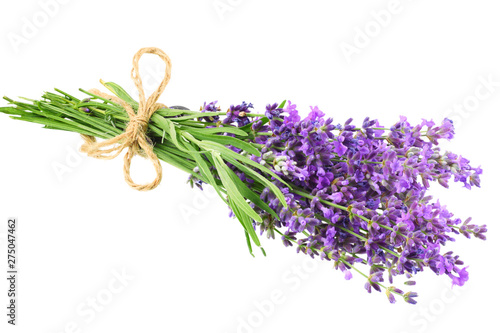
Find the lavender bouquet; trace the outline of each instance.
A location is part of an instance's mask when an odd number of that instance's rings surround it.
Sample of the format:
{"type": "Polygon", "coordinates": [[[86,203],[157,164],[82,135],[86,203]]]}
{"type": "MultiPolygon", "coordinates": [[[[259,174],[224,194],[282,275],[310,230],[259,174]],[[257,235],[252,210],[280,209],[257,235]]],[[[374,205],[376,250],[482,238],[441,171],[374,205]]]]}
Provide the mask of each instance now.
{"type": "MultiPolygon", "coordinates": [[[[366,118],[360,126],[353,125],[351,119],[337,125],[317,107],[313,107],[305,117],[301,117],[295,105],[289,101],[267,105],[263,111],[255,112],[252,103],[232,104],[225,113],[216,102],[204,103],[199,112],[180,107],[168,107],[155,103],[168,79],[150,99],[145,99],[140,78],[132,74],[141,95],[138,103],[116,83],[102,82],[116,97],[93,91],[80,90],[86,97],[81,99],[60,90],[45,93],[40,100],[25,99],[17,101],[4,97],[11,106],[0,108],[0,112],[10,115],[14,119],[42,124],[45,128],[77,132],[84,136],[86,143],[83,148],[91,157],[113,158],[127,147],[125,171],[127,182],[136,189],[143,190],[156,187],[161,179],[161,167],[155,158],[166,162],[188,173],[190,186],[212,186],[243,227],[250,253],[258,246],[265,255],[257,234],[265,234],[269,238],[279,237],[285,246],[296,247],[298,252],[330,261],[350,279],[354,270],[366,278],[365,288],[368,292],[384,290],[391,304],[400,296],[408,303],[415,304],[416,293],[403,291],[392,285],[394,275],[405,275],[407,285],[415,284],[413,276],[427,268],[437,275],[447,274],[453,285],[462,286],[468,279],[467,269],[457,255],[442,249],[456,234],[485,240],[486,225],[472,225],[470,217],[463,221],[426,193],[432,181],[447,188],[452,180],[469,189],[480,186],[481,167],[471,167],[467,159],[448,151],[442,152],[438,146],[440,140],[454,138],[453,123],[446,118],[439,125],[427,120],[413,126],[403,116],[391,127],[382,126],[377,120],[366,118]],[[146,186],[133,183],[127,171],[131,158],[137,153],[154,161],[158,175],[156,182],[146,186]],[[107,140],[105,144],[96,143],[95,137],[107,140]],[[145,109],[153,110],[139,120],[145,109]],[[368,266],[367,273],[361,270],[361,266],[368,266]]],[[[167,64],[166,78],[169,77],[169,58],[160,53],[167,64]]]]}

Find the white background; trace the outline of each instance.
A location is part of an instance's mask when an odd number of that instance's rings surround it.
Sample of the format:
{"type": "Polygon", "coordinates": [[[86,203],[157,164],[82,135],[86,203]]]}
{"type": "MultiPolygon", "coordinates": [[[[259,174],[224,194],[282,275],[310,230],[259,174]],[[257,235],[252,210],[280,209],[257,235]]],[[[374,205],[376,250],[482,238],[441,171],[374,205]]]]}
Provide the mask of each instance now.
{"type": "MultiPolygon", "coordinates": [[[[1,332],[266,332],[335,331],[399,333],[486,330],[497,323],[499,294],[498,277],[498,140],[500,89],[499,3],[495,1],[291,1],[223,0],[162,1],[30,0],[2,2],[0,6],[0,95],[38,98],[42,92],[56,87],[78,95],[78,88],[99,88],[99,79],[114,81],[132,90],[130,78],[131,58],[143,46],[157,46],[169,54],[173,63],[172,79],[160,101],[169,104],[180,104],[196,109],[204,102],[218,99],[224,110],[230,105],[250,100],[261,111],[266,104],[291,99],[305,115],[310,105],[317,105],[339,123],[352,116],[358,124],[367,115],[389,126],[405,114],[414,124],[422,118],[440,120],[447,115],[457,123],[456,138],[444,146],[484,167],[483,187],[469,191],[454,183],[449,191],[434,187],[432,192],[460,218],[471,216],[476,224],[489,224],[488,242],[460,237],[447,248],[456,251],[470,267],[470,281],[463,287],[450,290],[449,278],[427,273],[417,275],[418,305],[389,304],[384,294],[366,294],[360,275],[349,281],[328,262],[314,261],[277,241],[263,240],[268,256],[249,256],[240,224],[227,216],[227,207],[218,199],[186,186],[186,175],[165,163],[163,182],[156,190],[144,194],[128,188],[122,177],[122,159],[98,161],[76,153],[81,142],[77,134],[50,131],[0,115],[0,229],[1,271],[6,272],[5,246],[6,219],[11,216],[19,217],[19,303],[18,326],[14,329],[6,324],[7,280],[0,282],[1,332]],[[121,282],[114,276],[125,273],[127,281],[121,282]],[[96,311],[89,304],[97,298],[96,311]]],[[[153,56],[143,58],[141,72],[149,92],[160,79],[161,65],[153,56]]],[[[139,182],[153,179],[153,170],[145,160],[135,158],[132,176],[139,182]]]]}

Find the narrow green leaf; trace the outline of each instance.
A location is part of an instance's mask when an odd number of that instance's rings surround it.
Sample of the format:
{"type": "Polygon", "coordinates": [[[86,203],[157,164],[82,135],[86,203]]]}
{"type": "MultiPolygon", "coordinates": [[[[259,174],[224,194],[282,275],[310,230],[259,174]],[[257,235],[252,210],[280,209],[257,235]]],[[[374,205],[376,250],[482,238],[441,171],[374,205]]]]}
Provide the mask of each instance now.
{"type": "Polygon", "coordinates": [[[188,166],[188,161],[168,152],[164,150],[158,149],[155,146],[154,151],[156,155],[162,160],[168,163],[169,164],[174,166],[185,172],[190,173],[192,173],[192,170],[194,166],[194,162],[193,164],[188,166]]]}
{"type": "Polygon", "coordinates": [[[80,88],[79,90],[84,93],[94,98],[95,99],[99,99],[106,103],[113,105],[117,107],[122,107],[120,104],[108,99],[102,97],[85,90],[80,88]]]}
{"type": "Polygon", "coordinates": [[[224,145],[231,145],[235,147],[243,150],[253,155],[257,156],[261,156],[260,151],[250,144],[246,142],[233,137],[228,136],[216,135],[209,135],[201,134],[194,132],[193,135],[198,139],[203,140],[207,140],[217,142],[224,145]]]}
{"type": "MultiPolygon", "coordinates": [[[[177,121],[182,121],[189,120],[197,118],[205,117],[216,116],[220,114],[220,112],[190,112],[190,114],[188,115],[184,115],[175,119],[177,121]]],[[[207,125],[210,125],[210,123],[207,123],[207,125]]]]}
{"type": "Polygon", "coordinates": [[[44,118],[37,116],[10,116],[12,119],[45,125],[45,128],[79,133],[93,136],[102,137],[92,132],[87,131],[81,128],[73,126],[50,119],[44,118]]]}
{"type": "Polygon", "coordinates": [[[229,174],[232,180],[238,187],[241,191],[242,195],[247,198],[257,206],[270,214],[275,218],[279,220],[277,213],[268,206],[268,204],[261,200],[259,196],[249,188],[247,184],[243,183],[239,177],[231,170],[229,169],[230,173],[229,174]]]}
{"type": "Polygon", "coordinates": [[[217,185],[214,177],[207,163],[195,148],[189,143],[185,143],[185,147],[186,147],[188,151],[192,152],[191,156],[195,161],[202,175],[208,180],[207,183],[213,187],[216,191],[220,198],[224,201],[226,201],[221,192],[218,185],[217,185]]]}
{"type": "Polygon", "coordinates": [[[55,88],[54,89],[54,90],[60,93],[66,97],[67,97],[74,101],[79,101],[79,99],[59,89],[55,88]]]}
{"type": "Polygon", "coordinates": [[[94,126],[97,130],[98,127],[101,131],[106,131],[111,133],[115,133],[115,135],[119,135],[122,131],[118,130],[112,126],[107,124],[108,123],[103,123],[90,115],[84,114],[82,112],[69,107],[56,107],[50,104],[42,102],[39,102],[38,105],[41,110],[51,110],[54,112],[62,113],[72,118],[80,120],[81,124],[85,124],[90,126],[94,126]]]}
{"type": "Polygon", "coordinates": [[[245,235],[247,243],[248,248],[250,253],[252,256],[252,257],[256,257],[255,256],[253,253],[251,242],[248,232],[247,232],[245,228],[245,235]]]}
{"type": "Polygon", "coordinates": [[[0,107],[0,113],[2,113],[12,115],[28,115],[32,113],[30,113],[25,111],[14,107],[0,107]]]}
{"type": "MultiPolygon", "coordinates": [[[[179,115],[183,115],[187,113],[191,112],[191,111],[175,109],[166,108],[162,108],[158,110],[154,113],[157,114],[163,117],[174,117],[179,115]]],[[[175,119],[177,122],[181,117],[175,119]]]]}
{"type": "Polygon", "coordinates": [[[177,131],[176,132],[175,126],[171,121],[159,116],[157,117],[156,118],[154,114],[152,118],[162,129],[163,129],[169,134],[170,138],[175,145],[176,145],[178,149],[185,151],[187,150],[180,144],[177,131]]]}
{"type": "MultiPolygon", "coordinates": [[[[202,147],[208,150],[213,149],[220,152],[224,157],[226,159],[231,158],[252,166],[273,177],[277,180],[281,182],[288,187],[290,185],[280,178],[280,177],[270,170],[252,160],[233,151],[218,143],[210,142],[203,140],[202,143],[202,147]]],[[[275,194],[283,205],[283,206],[287,206],[284,196],[280,190],[274,185],[272,188],[275,194]]],[[[263,176],[258,178],[266,180],[263,176]]]]}
{"type": "Polygon", "coordinates": [[[254,220],[262,222],[261,218],[250,206],[242,195],[235,183],[233,183],[229,175],[229,169],[222,159],[217,153],[213,153],[212,156],[213,157],[218,174],[223,184],[227,191],[228,195],[241,210],[254,220]]]}
{"type": "Polygon", "coordinates": [[[252,222],[248,215],[244,214],[236,204],[229,198],[228,199],[229,205],[236,217],[240,222],[256,246],[261,246],[260,241],[253,227],[252,222]]]}
{"type": "MultiPolygon", "coordinates": [[[[250,133],[252,131],[252,127],[253,123],[250,123],[244,126],[240,127],[239,128],[239,129],[248,133],[250,133]]],[[[262,117],[264,118],[261,118],[262,124],[263,125],[267,124],[269,121],[270,120],[266,117],[262,117]]]]}
{"type": "Polygon", "coordinates": [[[285,207],[287,207],[285,198],[282,192],[277,186],[262,175],[257,172],[234,159],[228,157],[228,162],[237,168],[242,171],[248,176],[260,183],[265,187],[268,187],[272,193],[274,193],[283,205],[285,207]]]}
{"type": "Polygon", "coordinates": [[[201,128],[197,129],[191,128],[189,128],[189,132],[193,134],[197,133],[204,134],[225,133],[229,133],[234,134],[245,137],[248,136],[248,133],[239,129],[240,128],[226,126],[228,127],[201,128]]]}
{"type": "MultiPolygon", "coordinates": [[[[64,123],[70,126],[81,128],[87,132],[95,133],[93,134],[100,137],[105,136],[105,133],[85,125],[76,122],[71,120],[59,117],[55,115],[50,112],[43,112],[39,110],[32,110],[33,117],[40,117],[40,121],[37,123],[45,124],[50,122],[52,126],[54,120],[60,123],[64,123]],[[53,121],[46,121],[50,118],[53,121]]],[[[29,120],[33,123],[34,121],[29,120]]]]}
{"type": "Polygon", "coordinates": [[[137,111],[138,107],[139,103],[132,98],[121,86],[113,82],[106,82],[100,79],[100,83],[103,85],[115,95],[119,98],[121,99],[131,106],[137,111]]]}

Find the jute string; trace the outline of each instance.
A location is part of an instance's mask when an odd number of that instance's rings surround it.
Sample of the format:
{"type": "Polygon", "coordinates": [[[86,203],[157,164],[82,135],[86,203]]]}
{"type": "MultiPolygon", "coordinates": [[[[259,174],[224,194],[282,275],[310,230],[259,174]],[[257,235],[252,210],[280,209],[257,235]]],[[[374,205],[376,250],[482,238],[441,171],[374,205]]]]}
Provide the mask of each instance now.
{"type": "Polygon", "coordinates": [[[133,59],[133,65],[131,76],[139,93],[139,105],[137,114],[130,105],[118,97],[112,96],[95,89],[90,90],[91,93],[119,104],[125,109],[128,115],[129,119],[128,125],[123,133],[113,138],[98,143],[94,136],[82,135],[85,142],[81,147],[81,151],[95,158],[108,160],[113,159],[119,155],[124,149],[128,148],[124,160],[123,172],[128,185],[137,190],[142,191],[152,190],[158,186],[162,178],[162,168],[160,162],[146,136],[149,121],[151,117],[157,110],[166,106],[157,102],[160,96],[163,92],[171,77],[171,62],[169,57],[161,50],[157,48],[152,47],[140,49],[135,55],[133,59]],[[158,56],[166,63],[165,74],[163,80],[155,92],[152,93],[146,101],[146,99],[141,78],[139,72],[139,59],[146,53],[153,54],[158,56]],[[136,184],[132,179],[130,173],[131,161],[135,155],[139,155],[148,159],[153,163],[156,173],[156,177],[151,183],[145,184],[136,184]]]}

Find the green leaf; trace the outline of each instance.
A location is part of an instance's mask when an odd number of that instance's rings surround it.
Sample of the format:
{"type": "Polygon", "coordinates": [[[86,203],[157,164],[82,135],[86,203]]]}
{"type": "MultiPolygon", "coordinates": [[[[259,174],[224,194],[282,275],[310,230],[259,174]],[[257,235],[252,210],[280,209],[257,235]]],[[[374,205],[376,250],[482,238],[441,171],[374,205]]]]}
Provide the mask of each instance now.
{"type": "MultiPolygon", "coordinates": [[[[205,149],[208,150],[212,149],[220,152],[225,159],[232,163],[229,159],[237,160],[248,165],[250,165],[275,178],[277,180],[281,182],[289,188],[289,184],[280,178],[280,177],[270,170],[250,159],[233,151],[218,143],[210,142],[203,140],[200,145],[205,149]]],[[[287,205],[283,194],[275,185],[270,182],[266,178],[247,167],[246,166],[245,171],[252,172],[260,179],[268,184],[270,188],[285,208],[287,205]]]]}
{"type": "Polygon", "coordinates": [[[183,151],[188,151],[182,146],[181,146],[175,126],[171,121],[155,114],[153,114],[152,118],[157,125],[168,133],[172,141],[177,147],[179,149],[183,151]]]}
{"type": "Polygon", "coordinates": [[[78,101],[80,100],[75,97],[59,89],[55,88],[54,89],[54,90],[64,95],[64,96],[69,98],[74,101],[78,101]]]}
{"type": "Polygon", "coordinates": [[[286,105],[287,100],[283,100],[282,103],[277,107],[281,109],[284,108],[285,104],[286,105]]]}
{"type": "Polygon", "coordinates": [[[0,107],[0,113],[2,113],[12,115],[30,115],[31,113],[25,111],[17,108],[11,107],[0,107]]]}
{"type": "Polygon", "coordinates": [[[265,187],[268,187],[277,197],[283,205],[285,207],[287,207],[285,198],[281,190],[277,186],[262,175],[250,168],[241,163],[229,157],[228,162],[237,168],[242,171],[248,176],[260,183],[265,187]]]}
{"type": "MultiPolygon", "coordinates": [[[[184,114],[192,112],[192,111],[183,110],[166,108],[161,108],[154,113],[157,114],[163,117],[174,117],[180,115],[184,115],[184,114]]],[[[177,118],[174,119],[178,122],[180,118],[183,118],[181,117],[177,118]]]]}
{"type": "MultiPolygon", "coordinates": [[[[220,114],[220,112],[192,112],[190,110],[188,115],[184,115],[175,119],[177,121],[184,121],[193,119],[198,118],[205,117],[216,116],[220,114]]],[[[184,110],[184,114],[185,113],[189,111],[184,110]]],[[[210,125],[210,123],[207,123],[207,125],[210,125]]]]}
{"type": "Polygon", "coordinates": [[[138,109],[139,103],[132,98],[121,86],[115,83],[111,82],[105,82],[102,80],[100,80],[101,85],[102,84],[115,95],[130,105],[136,110],[138,109]]]}
{"type": "Polygon", "coordinates": [[[193,136],[201,140],[207,140],[217,142],[224,145],[231,145],[237,148],[239,148],[253,155],[257,156],[261,156],[260,151],[250,144],[246,142],[233,137],[228,136],[216,135],[209,135],[201,134],[194,132],[193,136]]]}
{"type": "Polygon", "coordinates": [[[269,207],[267,203],[266,203],[254,192],[248,187],[249,185],[244,183],[231,169],[229,174],[232,180],[238,187],[241,191],[242,195],[247,198],[257,206],[271,215],[278,220],[280,220],[276,212],[269,207]]]}
{"type": "Polygon", "coordinates": [[[92,97],[92,98],[101,100],[106,103],[109,104],[113,105],[117,107],[122,107],[120,104],[113,101],[97,95],[85,90],[80,88],[79,90],[84,93],[92,97]]]}
{"type": "MultiPolygon", "coordinates": [[[[95,126],[96,129],[99,128],[98,132],[113,133],[118,136],[121,132],[110,125],[103,123],[99,121],[94,117],[84,114],[83,114],[78,111],[68,107],[57,107],[47,103],[38,102],[38,107],[42,110],[50,110],[54,112],[63,113],[69,117],[77,119],[81,121],[81,123],[77,123],[76,121],[73,121],[74,125],[79,124],[79,126],[83,126],[88,129],[91,128],[88,126],[95,126]]],[[[47,115],[49,117],[51,116],[47,115]]]]}
{"type": "MultiPolygon", "coordinates": [[[[240,128],[226,126],[228,127],[201,128],[191,128],[190,126],[188,131],[194,135],[195,133],[204,134],[225,133],[229,133],[245,137],[248,136],[248,133],[239,129],[240,128]]],[[[183,127],[181,124],[181,128],[183,127]]]]}
{"type": "Polygon", "coordinates": [[[245,228],[245,235],[247,243],[248,248],[250,253],[254,258],[256,256],[253,253],[252,247],[249,235],[247,231],[246,230],[245,228]]]}
{"type": "Polygon", "coordinates": [[[76,107],[88,107],[95,111],[99,113],[95,115],[98,116],[104,109],[105,113],[114,115],[119,116],[125,118],[124,120],[128,121],[129,120],[128,115],[125,110],[121,107],[117,107],[113,105],[109,104],[106,104],[98,102],[94,102],[90,101],[92,102],[82,102],[77,104],[76,107]]]}
{"type": "MultiPolygon", "coordinates": [[[[246,125],[239,128],[239,129],[248,133],[251,131],[252,131],[252,127],[253,123],[250,123],[246,125]]],[[[262,125],[264,125],[268,123],[269,121],[270,120],[266,117],[264,117],[260,119],[262,121],[262,125]]]]}
{"type": "Polygon", "coordinates": [[[156,147],[154,147],[154,151],[158,158],[166,162],[171,165],[176,167],[183,171],[188,173],[192,173],[192,168],[195,166],[187,166],[186,160],[181,158],[163,150],[159,149],[156,147]]]}
{"type": "Polygon", "coordinates": [[[212,186],[216,191],[221,199],[224,201],[226,201],[221,192],[210,169],[208,164],[194,147],[189,143],[185,143],[186,149],[192,153],[191,156],[195,161],[199,169],[202,176],[206,178],[208,184],[212,186]]]}
{"type": "Polygon", "coordinates": [[[232,181],[229,172],[232,172],[227,166],[222,159],[219,154],[213,152],[212,156],[219,176],[223,184],[227,191],[228,196],[235,204],[238,207],[251,218],[259,222],[263,222],[261,218],[250,206],[242,195],[236,184],[232,181]]]}
{"type": "Polygon", "coordinates": [[[88,135],[101,137],[93,132],[86,131],[86,130],[50,119],[43,118],[38,116],[19,116],[10,116],[13,120],[18,120],[45,125],[45,128],[49,129],[53,129],[66,131],[75,132],[88,135]]]}
{"type": "Polygon", "coordinates": [[[253,227],[252,222],[248,215],[244,214],[236,204],[229,198],[228,199],[229,205],[236,217],[242,225],[256,246],[261,246],[260,241],[253,227]]]}
{"type": "MultiPolygon", "coordinates": [[[[80,123],[75,122],[75,121],[59,117],[55,115],[50,112],[43,112],[40,110],[32,110],[32,117],[38,117],[40,121],[37,123],[45,124],[49,124],[54,127],[54,124],[58,124],[63,123],[72,127],[76,127],[80,128],[86,132],[94,133],[94,135],[101,137],[106,134],[101,131],[90,127],[80,123]]],[[[31,120],[27,120],[31,122],[36,122],[31,120]]],[[[60,109],[56,109],[56,111],[60,109]]]]}

